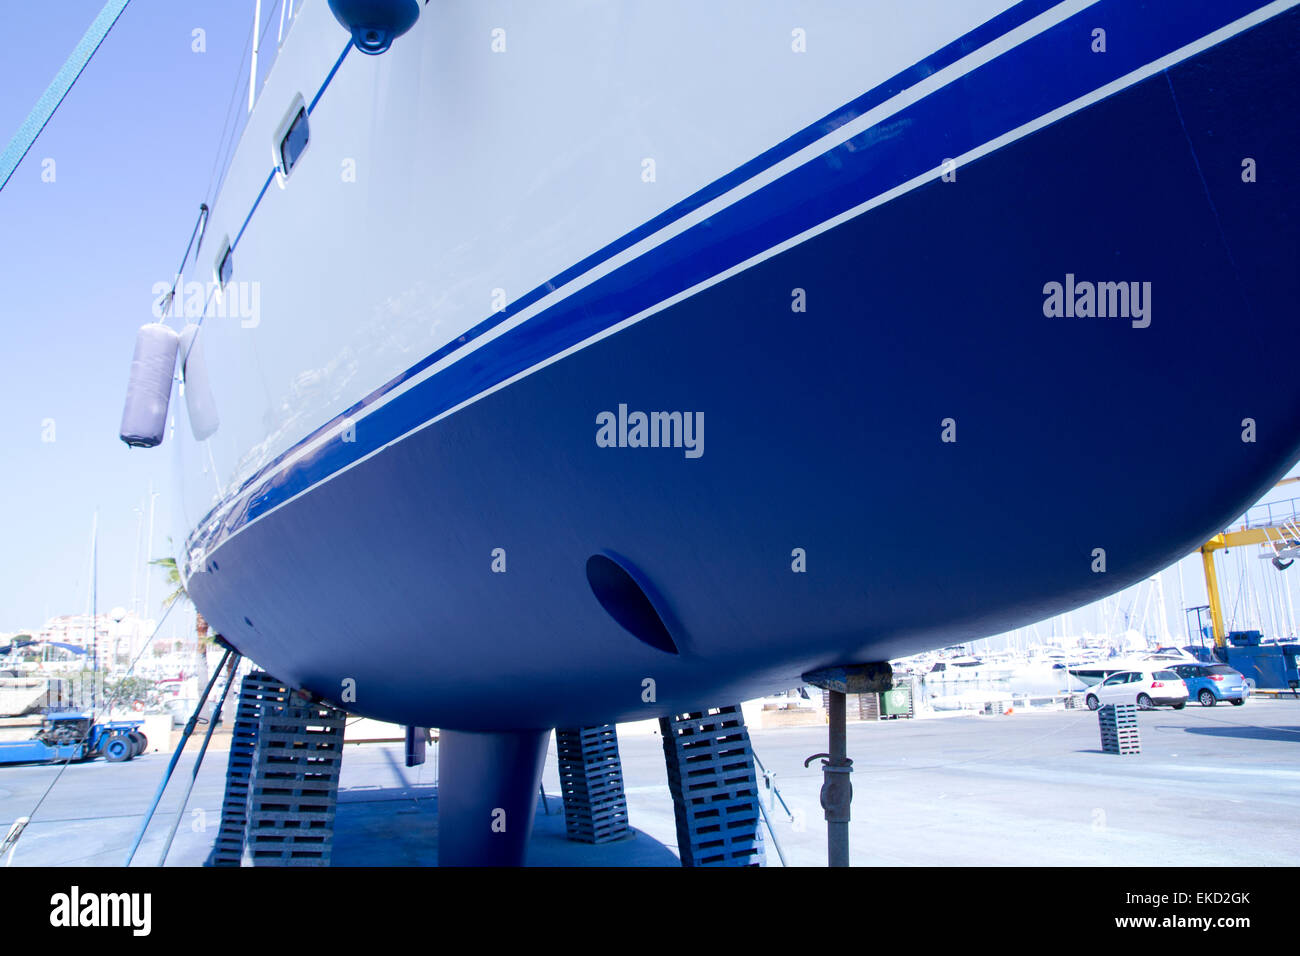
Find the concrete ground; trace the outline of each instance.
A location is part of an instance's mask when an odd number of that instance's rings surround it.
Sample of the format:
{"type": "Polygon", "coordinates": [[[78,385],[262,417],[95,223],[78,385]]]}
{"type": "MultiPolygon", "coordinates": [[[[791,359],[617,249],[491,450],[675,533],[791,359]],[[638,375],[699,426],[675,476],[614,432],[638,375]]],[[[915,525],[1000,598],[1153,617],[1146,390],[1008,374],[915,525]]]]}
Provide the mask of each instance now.
{"type": "MultiPolygon", "coordinates": [[[[1300,702],[1254,699],[1245,706],[1141,713],[1142,754],[1122,757],[1101,753],[1097,717],[1084,711],[849,723],[849,753],[855,762],[851,860],[856,865],[1296,865],[1300,860],[1295,813],[1300,786],[1300,702]]],[[[67,767],[18,843],[13,866],[121,865],[167,762],[167,755],[154,753],[117,766],[100,761],[67,767]]],[[[437,824],[434,750],[424,767],[405,769],[398,744],[349,745],[344,759],[333,860],[337,866],[431,865],[436,861],[437,824]]],[[[529,858],[535,866],[677,866],[675,826],[659,736],[627,733],[620,737],[632,838],[595,848],[566,841],[553,747],[544,777],[551,815],[539,810],[529,858]]],[[[826,748],[824,727],[753,730],[754,751],[771,772],[795,819],[773,810],[774,829],[790,865],[819,866],[825,862],[825,829],[817,799],[822,779],[817,763],[803,769],[803,758],[826,748]]],[[[226,753],[212,753],[203,766],[167,865],[201,865],[216,834],[226,753]]],[[[0,833],[31,810],[58,770],[49,766],[0,767],[0,833]]],[[[180,765],[135,864],[154,865],[193,767],[188,757],[180,765]]],[[[768,865],[779,865],[769,841],[768,865]]]]}

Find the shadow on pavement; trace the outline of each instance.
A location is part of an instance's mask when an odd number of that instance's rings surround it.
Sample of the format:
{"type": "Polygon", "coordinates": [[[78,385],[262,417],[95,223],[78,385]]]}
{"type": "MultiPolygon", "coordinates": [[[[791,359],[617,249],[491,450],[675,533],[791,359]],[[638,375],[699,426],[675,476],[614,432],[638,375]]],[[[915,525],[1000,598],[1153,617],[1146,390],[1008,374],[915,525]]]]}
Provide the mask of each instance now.
{"type": "MultiPolygon", "coordinates": [[[[391,788],[356,788],[341,792],[336,814],[331,861],[334,866],[349,867],[437,866],[438,827],[436,786],[391,788]]],[[[540,798],[528,855],[528,866],[579,867],[676,867],[681,864],[673,850],[634,827],[627,838],[596,846],[572,841],[566,837],[562,801],[558,795],[547,794],[548,815],[540,798]]]]}
{"type": "Polygon", "coordinates": [[[1279,727],[1224,726],[1222,727],[1193,727],[1185,728],[1186,732],[1191,734],[1242,739],[1285,741],[1300,744],[1300,727],[1285,728],[1279,727]]]}

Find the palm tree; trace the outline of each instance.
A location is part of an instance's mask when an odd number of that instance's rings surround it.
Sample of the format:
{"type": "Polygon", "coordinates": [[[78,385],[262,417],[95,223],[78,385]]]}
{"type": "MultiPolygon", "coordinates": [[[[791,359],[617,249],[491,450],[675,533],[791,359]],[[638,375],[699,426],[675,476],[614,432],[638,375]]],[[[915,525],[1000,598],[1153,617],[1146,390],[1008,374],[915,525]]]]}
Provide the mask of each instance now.
{"type": "MultiPolygon", "coordinates": [[[[174,589],[163,601],[163,609],[169,608],[178,601],[193,605],[182,580],[174,557],[162,557],[149,563],[164,569],[168,585],[174,589]]],[[[211,642],[208,624],[196,607],[196,671],[198,679],[198,688],[205,686],[208,678],[206,651],[211,642]]],[[[172,538],[168,537],[169,549],[172,538]]]]}

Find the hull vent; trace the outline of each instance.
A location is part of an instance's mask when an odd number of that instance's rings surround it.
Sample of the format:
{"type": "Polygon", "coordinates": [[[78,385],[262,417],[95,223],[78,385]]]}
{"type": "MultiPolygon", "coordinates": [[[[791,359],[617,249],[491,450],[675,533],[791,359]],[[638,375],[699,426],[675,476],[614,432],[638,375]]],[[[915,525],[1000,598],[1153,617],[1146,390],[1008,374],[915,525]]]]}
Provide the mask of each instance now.
{"type": "Polygon", "coordinates": [[[661,616],[638,579],[619,561],[605,554],[596,554],[589,558],[586,565],[587,578],[593,593],[603,608],[616,622],[640,641],[658,650],[672,654],[679,654],[677,646],[661,616]]]}

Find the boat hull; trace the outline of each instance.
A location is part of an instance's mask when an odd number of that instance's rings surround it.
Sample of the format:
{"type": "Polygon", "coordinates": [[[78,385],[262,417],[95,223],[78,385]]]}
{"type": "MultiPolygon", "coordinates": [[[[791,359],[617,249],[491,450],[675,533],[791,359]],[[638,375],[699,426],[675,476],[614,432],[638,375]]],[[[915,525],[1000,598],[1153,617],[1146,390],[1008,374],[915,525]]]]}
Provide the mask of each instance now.
{"type": "MultiPolygon", "coordinates": [[[[852,215],[836,212],[872,198],[866,181],[958,135],[925,113],[780,181],[601,278],[390,401],[357,415],[353,434],[260,481],[245,502],[193,534],[187,584],[196,604],[227,640],[281,678],[369,716],[420,726],[483,730],[584,726],[678,712],[795,685],[809,669],[844,662],[886,660],[1011,629],[1083,605],[1137,581],[1193,549],[1267,489],[1300,455],[1300,381],[1287,371],[1294,335],[1297,188],[1285,162],[1296,154],[1298,15],[1291,10],[1153,74],[852,215]],[[677,651],[656,648],[614,618],[587,575],[593,555],[612,556],[640,585],[677,651]],[[1052,283],[1146,282],[1145,316],[1051,316],[1052,283]],[[703,416],[699,447],[636,447],[601,428],[621,408],[703,416]],[[1243,181],[1245,157],[1258,159],[1258,178],[1243,181]],[[889,153],[896,134],[918,138],[889,153]]],[[[973,86],[933,109],[980,111],[973,86]]]]}

